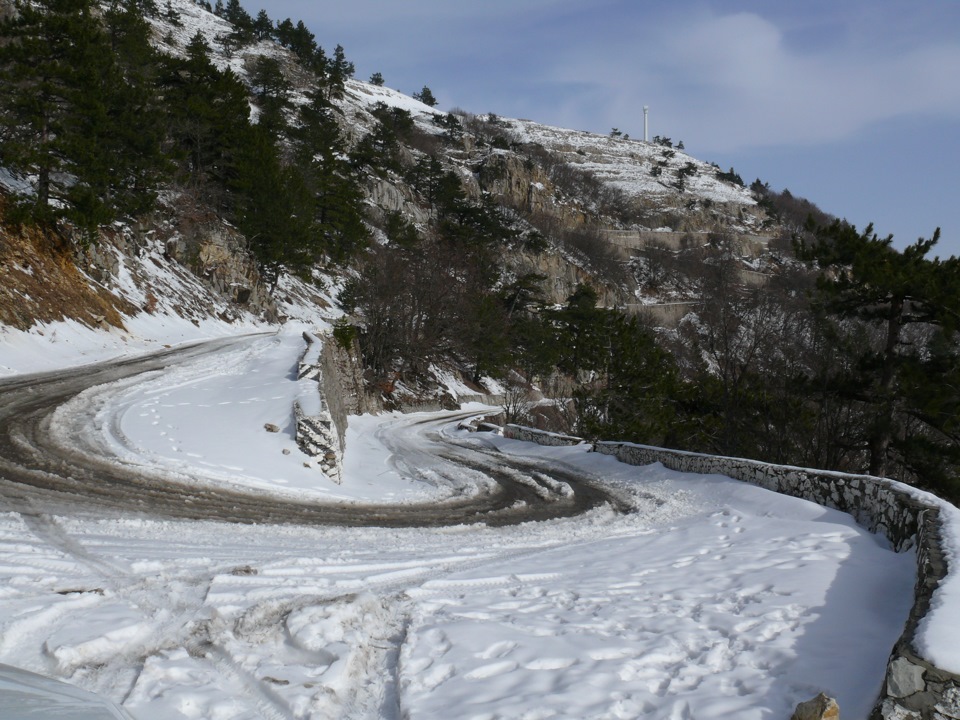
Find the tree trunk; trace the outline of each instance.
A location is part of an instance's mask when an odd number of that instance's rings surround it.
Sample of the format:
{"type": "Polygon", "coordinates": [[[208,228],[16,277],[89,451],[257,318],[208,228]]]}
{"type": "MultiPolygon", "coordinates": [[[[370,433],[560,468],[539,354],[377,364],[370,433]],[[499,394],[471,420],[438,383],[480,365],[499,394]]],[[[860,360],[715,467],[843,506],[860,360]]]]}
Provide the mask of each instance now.
{"type": "Polygon", "coordinates": [[[886,471],[888,450],[892,440],[894,428],[895,402],[893,387],[896,374],[897,347],[899,343],[902,326],[902,317],[904,305],[904,298],[896,295],[891,301],[887,324],[887,335],[883,355],[883,366],[880,381],[877,387],[878,403],[879,407],[869,441],[869,451],[870,455],[869,474],[882,477],[886,471]]]}

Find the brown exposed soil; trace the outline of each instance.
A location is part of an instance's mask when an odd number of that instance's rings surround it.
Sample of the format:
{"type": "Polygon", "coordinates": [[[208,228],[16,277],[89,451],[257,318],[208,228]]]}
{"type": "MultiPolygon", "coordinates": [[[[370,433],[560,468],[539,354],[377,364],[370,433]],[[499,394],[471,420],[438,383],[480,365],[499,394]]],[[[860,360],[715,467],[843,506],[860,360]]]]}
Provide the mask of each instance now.
{"type": "MultiPolygon", "coordinates": [[[[99,288],[81,273],[75,265],[73,246],[69,240],[56,232],[24,227],[11,227],[0,223],[0,323],[23,331],[38,323],[72,319],[91,327],[107,325],[123,327],[120,311],[129,313],[133,307],[104,288],[99,288]]],[[[0,222],[3,217],[3,206],[0,198],[0,222]]]]}

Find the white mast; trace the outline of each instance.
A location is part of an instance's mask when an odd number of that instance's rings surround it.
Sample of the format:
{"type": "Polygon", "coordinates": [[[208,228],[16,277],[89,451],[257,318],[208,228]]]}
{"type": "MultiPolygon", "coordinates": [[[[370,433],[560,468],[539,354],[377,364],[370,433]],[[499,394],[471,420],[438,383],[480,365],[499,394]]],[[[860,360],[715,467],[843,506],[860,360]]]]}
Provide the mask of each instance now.
{"type": "Polygon", "coordinates": [[[644,129],[643,138],[645,142],[649,142],[648,131],[648,116],[649,106],[643,106],[644,122],[644,129]]]}

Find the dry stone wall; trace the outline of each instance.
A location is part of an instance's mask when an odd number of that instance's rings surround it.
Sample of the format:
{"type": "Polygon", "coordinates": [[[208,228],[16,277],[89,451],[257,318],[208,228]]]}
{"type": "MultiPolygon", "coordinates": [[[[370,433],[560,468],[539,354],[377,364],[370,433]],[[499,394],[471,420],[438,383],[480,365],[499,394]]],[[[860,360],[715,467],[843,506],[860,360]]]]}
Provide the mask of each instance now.
{"type": "MultiPolygon", "coordinates": [[[[870,720],[960,720],[960,677],[938,668],[915,651],[913,642],[918,625],[929,610],[933,593],[949,571],[942,543],[940,511],[936,505],[922,502],[897,483],[881,478],[774,465],[751,460],[697,454],[620,442],[600,442],[593,445],[594,451],[613,456],[622,462],[634,465],[660,463],[672,470],[701,474],[720,474],[783,494],[801,498],[850,514],[862,527],[886,537],[898,552],[916,548],[917,572],[913,605],[904,630],[889,658],[882,692],[870,720]]],[[[507,425],[503,436],[551,446],[577,444],[581,439],[507,425]]]]}
{"type": "Polygon", "coordinates": [[[921,515],[926,512],[937,512],[936,508],[924,505],[896,488],[896,484],[884,479],[769,464],[750,460],[698,454],[626,443],[601,442],[594,445],[596,452],[614,456],[622,462],[634,465],[644,465],[659,462],[670,469],[700,474],[721,474],[780,493],[809,500],[823,506],[847,512],[863,527],[886,537],[898,552],[914,547],[921,515]]]}
{"type": "Polygon", "coordinates": [[[586,442],[582,438],[554,433],[513,424],[509,424],[504,427],[504,436],[513,439],[534,442],[541,445],[548,446],[567,446],[580,444],[586,442]]]}
{"type": "Polygon", "coordinates": [[[344,446],[349,415],[358,415],[378,412],[382,409],[372,397],[366,392],[358,343],[354,340],[345,346],[330,334],[323,336],[323,342],[319,357],[321,393],[339,433],[338,439],[341,450],[344,446]]]}
{"type": "Polygon", "coordinates": [[[304,331],[303,336],[307,346],[298,363],[298,380],[314,381],[318,385],[309,398],[301,398],[310,405],[310,411],[305,411],[300,401],[295,402],[294,409],[297,446],[307,455],[318,459],[322,471],[337,484],[342,483],[343,430],[340,430],[331,413],[324,395],[320,389],[323,384],[323,374],[320,361],[319,339],[304,331]]]}

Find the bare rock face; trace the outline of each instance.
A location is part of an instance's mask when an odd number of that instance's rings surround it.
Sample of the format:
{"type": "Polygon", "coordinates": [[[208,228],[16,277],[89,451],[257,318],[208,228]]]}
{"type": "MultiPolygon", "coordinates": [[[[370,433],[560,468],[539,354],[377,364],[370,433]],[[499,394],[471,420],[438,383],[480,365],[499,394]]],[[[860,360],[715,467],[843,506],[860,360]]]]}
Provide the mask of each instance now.
{"type": "Polygon", "coordinates": [[[840,716],[839,706],[836,700],[827,696],[823,693],[821,693],[811,700],[798,704],[797,708],[792,716],[791,720],[839,720],[840,716]]]}

